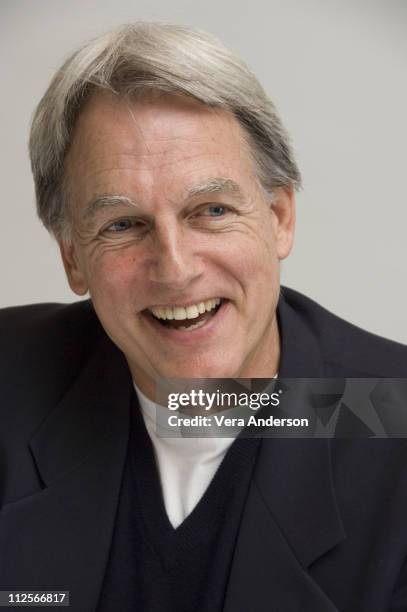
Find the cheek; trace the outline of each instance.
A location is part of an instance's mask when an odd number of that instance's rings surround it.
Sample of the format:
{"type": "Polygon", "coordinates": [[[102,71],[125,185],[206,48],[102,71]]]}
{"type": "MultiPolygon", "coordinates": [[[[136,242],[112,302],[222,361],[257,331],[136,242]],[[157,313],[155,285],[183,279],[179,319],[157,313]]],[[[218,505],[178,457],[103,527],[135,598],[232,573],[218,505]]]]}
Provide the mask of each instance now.
{"type": "Polygon", "coordinates": [[[136,287],[140,285],[140,267],[137,263],[136,258],[129,253],[124,254],[114,253],[106,253],[105,255],[94,262],[90,269],[89,285],[92,297],[102,299],[106,297],[113,299],[116,297],[122,301],[127,294],[129,297],[136,292],[136,287]]]}
{"type": "Polygon", "coordinates": [[[257,242],[250,242],[243,247],[236,251],[231,255],[230,260],[236,271],[237,275],[249,282],[264,280],[272,278],[279,266],[277,253],[275,247],[271,242],[267,242],[259,238],[257,242]]]}

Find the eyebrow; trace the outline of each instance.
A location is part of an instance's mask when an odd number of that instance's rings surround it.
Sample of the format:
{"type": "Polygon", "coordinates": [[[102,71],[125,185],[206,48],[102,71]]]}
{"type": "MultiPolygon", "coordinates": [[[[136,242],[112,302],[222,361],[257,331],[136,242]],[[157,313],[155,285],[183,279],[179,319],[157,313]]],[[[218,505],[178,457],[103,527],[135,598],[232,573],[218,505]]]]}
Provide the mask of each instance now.
{"type": "MultiPolygon", "coordinates": [[[[237,182],[228,178],[217,177],[211,178],[199,184],[192,186],[187,190],[186,199],[191,199],[195,197],[218,193],[227,193],[234,196],[239,200],[243,201],[244,197],[241,189],[237,182]]],[[[81,213],[82,219],[88,219],[94,216],[101,210],[108,209],[120,206],[130,206],[134,208],[140,209],[139,205],[130,198],[126,196],[119,195],[103,196],[98,196],[85,206],[81,213]]]]}
{"type": "Polygon", "coordinates": [[[140,207],[132,200],[126,196],[116,195],[112,196],[101,196],[97,197],[85,206],[81,213],[82,218],[87,219],[94,216],[98,212],[103,209],[112,208],[119,206],[130,206],[138,208],[140,207]]]}
{"type": "Polygon", "coordinates": [[[227,193],[236,197],[242,201],[244,198],[243,193],[238,183],[231,179],[227,178],[218,177],[216,178],[212,178],[200,184],[194,186],[189,189],[187,193],[187,198],[192,198],[198,196],[216,193],[227,193]]]}

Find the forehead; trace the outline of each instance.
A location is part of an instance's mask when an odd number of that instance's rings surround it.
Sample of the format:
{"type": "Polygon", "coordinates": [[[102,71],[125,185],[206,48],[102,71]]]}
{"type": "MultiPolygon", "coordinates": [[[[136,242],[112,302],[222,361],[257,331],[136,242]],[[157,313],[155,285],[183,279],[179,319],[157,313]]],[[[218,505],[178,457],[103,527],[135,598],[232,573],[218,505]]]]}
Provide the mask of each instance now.
{"type": "Polygon", "coordinates": [[[232,114],[223,109],[208,107],[190,97],[179,94],[169,94],[154,91],[134,99],[121,97],[108,92],[99,92],[92,95],[81,110],[77,119],[73,136],[73,143],[84,136],[94,144],[99,144],[102,136],[113,140],[129,141],[143,149],[143,141],[147,138],[163,142],[168,138],[178,139],[200,137],[209,130],[208,139],[217,142],[216,134],[222,138],[228,135],[232,140],[243,141],[243,133],[238,123],[232,114]]]}
{"type": "Polygon", "coordinates": [[[177,94],[152,94],[137,100],[127,100],[108,93],[97,93],[88,100],[77,119],[70,148],[67,157],[67,173],[76,195],[86,199],[118,188],[111,183],[119,182],[125,191],[131,188],[151,189],[169,181],[190,187],[214,175],[242,181],[253,178],[253,168],[244,132],[237,120],[225,110],[208,108],[193,99],[177,94]]]}

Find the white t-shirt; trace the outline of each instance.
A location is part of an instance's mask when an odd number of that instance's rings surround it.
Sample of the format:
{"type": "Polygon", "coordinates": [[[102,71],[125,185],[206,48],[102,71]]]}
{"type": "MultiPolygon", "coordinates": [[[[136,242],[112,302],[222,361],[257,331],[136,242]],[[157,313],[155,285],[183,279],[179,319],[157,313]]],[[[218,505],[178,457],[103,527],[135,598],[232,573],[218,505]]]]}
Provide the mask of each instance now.
{"type": "MultiPolygon", "coordinates": [[[[213,437],[182,437],[181,429],[167,424],[168,409],[147,398],[134,383],[146,428],[152,442],[160,479],[162,492],[167,515],[173,527],[177,528],[192,511],[202,497],[221,463],[227,451],[242,428],[237,427],[232,430],[228,429],[228,437],[219,437],[219,428],[212,428],[213,437]]],[[[238,413],[242,410],[237,408],[232,416],[244,416],[238,413]]],[[[205,429],[205,436],[210,435],[211,430],[205,429]]],[[[171,414],[179,415],[178,411],[171,414]]],[[[230,409],[227,416],[231,416],[230,409]]]]}
{"type": "Polygon", "coordinates": [[[191,512],[202,497],[235,437],[222,438],[216,437],[197,438],[174,437],[178,428],[161,424],[167,419],[157,419],[155,411],[162,411],[168,416],[168,410],[149,399],[135,386],[146,428],[151,439],[158,468],[166,511],[169,519],[174,528],[178,527],[191,512]]]}

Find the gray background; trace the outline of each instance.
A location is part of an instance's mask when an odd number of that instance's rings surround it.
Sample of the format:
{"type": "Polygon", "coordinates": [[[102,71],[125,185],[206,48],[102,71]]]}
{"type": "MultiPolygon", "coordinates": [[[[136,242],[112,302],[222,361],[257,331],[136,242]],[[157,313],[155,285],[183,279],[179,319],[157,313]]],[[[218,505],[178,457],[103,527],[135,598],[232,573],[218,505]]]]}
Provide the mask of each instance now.
{"type": "Polygon", "coordinates": [[[407,99],[407,0],[251,0],[207,0],[201,3],[183,0],[120,0],[112,1],[72,0],[4,1],[0,2],[0,55],[2,63],[1,136],[1,158],[2,182],[0,263],[1,269],[0,306],[46,301],[72,301],[76,299],[67,286],[55,243],[37,221],[34,210],[34,196],[26,148],[30,116],[58,64],[77,44],[118,24],[139,19],[165,20],[198,26],[220,37],[247,61],[277,105],[292,137],[304,179],[304,191],[298,195],[298,225],[295,251],[283,265],[283,282],[309,295],[339,315],[371,331],[407,343],[405,266],[406,258],[405,228],[407,219],[405,190],[407,125],[406,117],[407,99]]]}

